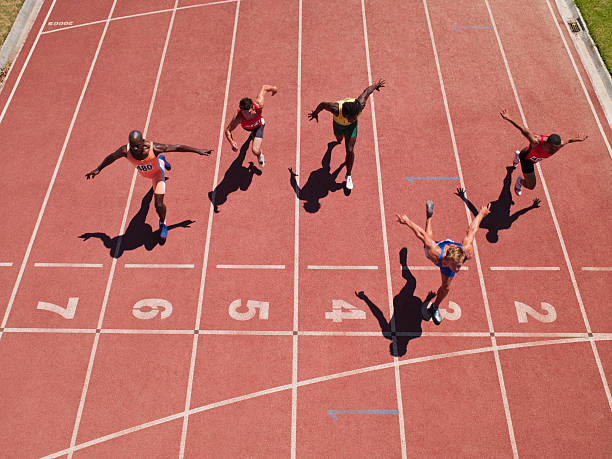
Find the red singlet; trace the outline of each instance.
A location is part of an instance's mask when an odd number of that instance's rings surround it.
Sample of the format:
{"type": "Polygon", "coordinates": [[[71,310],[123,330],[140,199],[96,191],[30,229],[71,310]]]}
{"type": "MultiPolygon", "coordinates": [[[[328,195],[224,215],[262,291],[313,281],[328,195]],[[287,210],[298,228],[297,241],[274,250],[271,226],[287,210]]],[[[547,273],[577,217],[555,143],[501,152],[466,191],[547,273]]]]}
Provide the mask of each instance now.
{"type": "Polygon", "coordinates": [[[238,110],[238,114],[240,118],[242,128],[246,130],[254,130],[260,126],[266,124],[262,116],[262,109],[253,101],[253,106],[256,111],[255,117],[249,120],[244,119],[242,115],[240,110],[238,110]]]}
{"type": "Polygon", "coordinates": [[[535,146],[530,146],[525,157],[525,159],[529,160],[535,163],[550,157],[555,153],[551,153],[544,151],[543,146],[545,136],[541,136],[540,143],[535,146]]]}

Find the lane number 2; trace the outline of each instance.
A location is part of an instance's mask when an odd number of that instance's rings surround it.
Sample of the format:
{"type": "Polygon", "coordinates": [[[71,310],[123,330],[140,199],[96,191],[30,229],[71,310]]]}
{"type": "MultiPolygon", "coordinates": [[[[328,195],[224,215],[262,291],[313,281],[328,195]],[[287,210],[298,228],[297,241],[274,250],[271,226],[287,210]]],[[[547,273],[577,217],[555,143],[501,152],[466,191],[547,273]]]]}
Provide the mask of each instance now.
{"type": "Polygon", "coordinates": [[[528,315],[532,317],[540,322],[547,323],[551,323],[555,321],[557,317],[556,309],[550,303],[541,302],[541,306],[544,312],[542,313],[536,310],[530,306],[515,300],[515,305],[518,321],[520,323],[528,323],[528,315]]]}

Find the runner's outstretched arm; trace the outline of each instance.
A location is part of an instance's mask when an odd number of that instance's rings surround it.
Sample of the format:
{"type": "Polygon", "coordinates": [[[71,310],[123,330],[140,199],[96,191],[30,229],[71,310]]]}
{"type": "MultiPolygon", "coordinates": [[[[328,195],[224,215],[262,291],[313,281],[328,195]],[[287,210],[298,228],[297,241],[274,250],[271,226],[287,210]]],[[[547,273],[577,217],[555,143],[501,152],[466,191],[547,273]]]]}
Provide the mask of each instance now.
{"type": "Polygon", "coordinates": [[[263,108],[264,106],[264,99],[266,94],[269,93],[273,96],[278,92],[278,87],[270,85],[263,85],[255,101],[259,107],[259,108],[263,108]]]}
{"type": "Polygon", "coordinates": [[[562,141],[561,147],[562,146],[563,146],[570,143],[579,142],[586,140],[588,137],[588,135],[584,135],[580,134],[579,136],[575,138],[571,138],[565,141],[562,141]]]}
{"type": "Polygon", "coordinates": [[[364,106],[365,108],[366,102],[369,97],[373,92],[375,90],[379,91],[380,89],[381,88],[385,86],[385,82],[383,79],[379,79],[377,82],[370,86],[365,89],[362,93],[357,99],[360,103],[363,110],[364,106]]]}
{"type": "Polygon", "coordinates": [[[92,179],[101,172],[102,169],[111,164],[118,159],[123,157],[127,157],[127,149],[125,145],[123,145],[114,152],[107,156],[97,168],[89,172],[85,175],[87,179],[92,179]]]}
{"type": "Polygon", "coordinates": [[[490,213],[490,208],[491,204],[490,203],[485,206],[482,206],[480,210],[469,226],[465,237],[462,242],[462,246],[463,246],[469,259],[473,256],[473,247],[472,247],[474,238],[479,228],[481,222],[484,217],[490,213]]]}
{"type": "Polygon", "coordinates": [[[535,145],[539,143],[539,137],[534,133],[527,129],[523,126],[517,122],[512,119],[507,113],[507,109],[503,109],[500,113],[501,117],[512,124],[515,127],[529,140],[530,144],[535,145]]]}
{"type": "Polygon", "coordinates": [[[193,147],[185,145],[179,144],[173,145],[157,143],[154,143],[154,152],[157,157],[160,153],[171,152],[191,152],[195,153],[199,155],[204,155],[208,156],[214,150],[206,149],[200,149],[193,147]]]}
{"type": "Polygon", "coordinates": [[[315,119],[318,123],[318,115],[322,110],[326,110],[336,116],[339,115],[339,106],[337,102],[321,102],[315,110],[311,111],[308,115],[309,120],[315,119]]]}

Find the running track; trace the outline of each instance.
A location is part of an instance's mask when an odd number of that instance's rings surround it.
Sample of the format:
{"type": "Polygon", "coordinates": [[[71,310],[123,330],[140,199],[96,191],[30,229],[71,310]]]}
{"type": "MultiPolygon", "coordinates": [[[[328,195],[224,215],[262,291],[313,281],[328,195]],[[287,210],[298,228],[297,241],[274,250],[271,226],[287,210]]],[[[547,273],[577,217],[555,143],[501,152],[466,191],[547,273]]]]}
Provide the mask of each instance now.
{"type": "MultiPolygon", "coordinates": [[[[4,457],[101,457],[334,457],[483,456],[611,457],[612,453],[612,359],[610,198],[612,134],[552,0],[292,1],[98,0],[87,5],[73,0],[47,0],[0,94],[0,137],[4,156],[0,308],[0,448],[4,457]],[[538,132],[558,131],[564,136],[589,133],[589,141],[572,145],[539,167],[537,189],[514,198],[513,213],[542,199],[490,242],[484,228],[477,235],[476,257],[455,280],[440,328],[419,319],[418,304],[439,282],[439,273],[426,267],[422,249],[393,216],[402,211],[422,223],[426,199],[436,200],[435,234],[460,240],[472,214],[454,192],[464,186],[473,205],[510,200],[501,188],[513,152],[525,142],[497,113],[503,108],[538,132]],[[332,137],[329,115],[310,123],[305,115],[320,101],[358,95],[371,81],[385,77],[388,86],[373,96],[360,120],[352,194],[329,192],[317,213],[307,213],[291,186],[289,168],[296,170],[300,186],[321,191],[322,160],[332,137]],[[156,244],[157,217],[150,203],[148,183],[119,161],[89,183],[83,175],[126,140],[128,131],[137,128],[156,141],[215,148],[210,158],[174,152],[167,197],[170,234],[164,247],[156,244]],[[240,97],[255,96],[262,83],[278,84],[280,93],[267,99],[264,149],[268,163],[259,176],[229,149],[221,134],[240,97]],[[226,198],[214,213],[207,194],[216,187],[226,198]],[[332,304],[358,307],[353,320],[332,304]],[[457,177],[409,182],[406,177],[457,177]],[[364,290],[370,304],[354,296],[364,290]]],[[[331,152],[331,172],[345,159],[342,145],[331,152]]]]}

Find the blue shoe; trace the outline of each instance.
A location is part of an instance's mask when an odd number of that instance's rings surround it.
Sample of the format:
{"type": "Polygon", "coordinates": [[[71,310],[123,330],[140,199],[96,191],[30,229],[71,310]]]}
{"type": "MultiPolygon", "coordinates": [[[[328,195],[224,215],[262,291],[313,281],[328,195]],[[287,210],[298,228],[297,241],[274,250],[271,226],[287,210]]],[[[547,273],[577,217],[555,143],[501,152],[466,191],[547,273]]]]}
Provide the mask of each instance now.
{"type": "Polygon", "coordinates": [[[165,240],[167,238],[168,230],[166,223],[160,222],[160,236],[162,240],[165,240]]]}
{"type": "Polygon", "coordinates": [[[170,171],[171,169],[171,165],[166,159],[164,155],[163,154],[158,157],[164,161],[164,166],[166,170],[170,171]]]}

